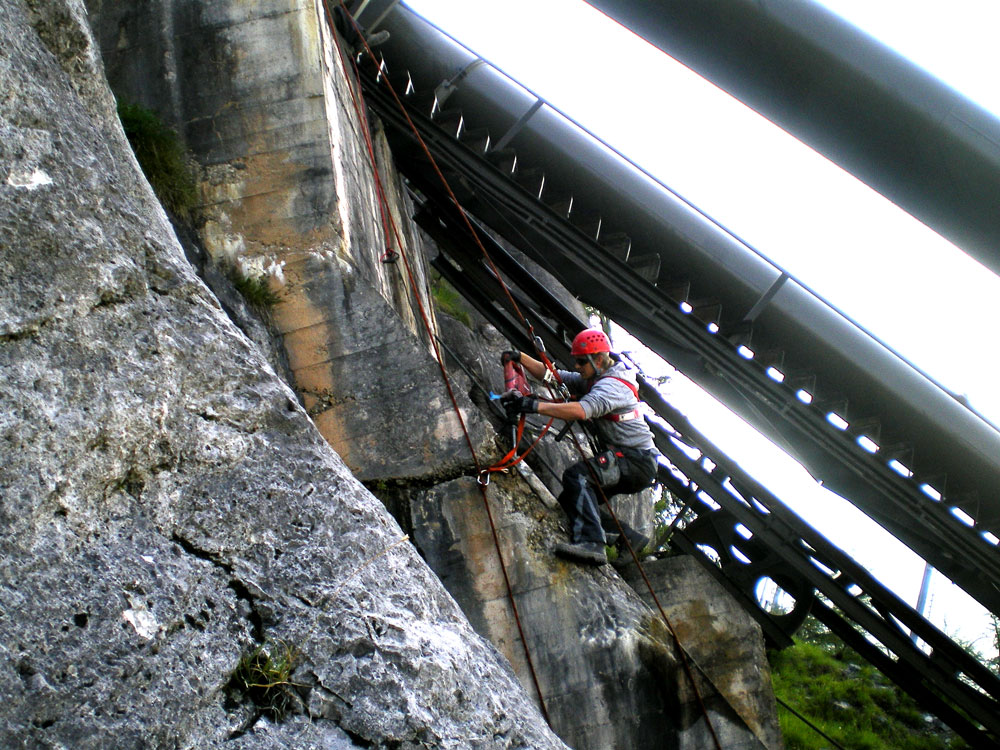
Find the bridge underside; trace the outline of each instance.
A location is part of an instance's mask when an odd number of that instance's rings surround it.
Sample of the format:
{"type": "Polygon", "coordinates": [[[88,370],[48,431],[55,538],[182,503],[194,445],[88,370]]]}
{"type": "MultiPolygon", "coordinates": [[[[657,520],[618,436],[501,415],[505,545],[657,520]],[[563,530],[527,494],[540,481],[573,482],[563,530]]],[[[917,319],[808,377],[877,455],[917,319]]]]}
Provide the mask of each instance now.
{"type": "MultiPolygon", "coordinates": [[[[384,20],[390,33],[381,70],[371,66],[362,76],[368,103],[383,121],[396,159],[421,205],[418,220],[443,248],[436,267],[515,344],[529,350],[533,344],[500,293],[496,278],[455,205],[456,198],[553,357],[567,361],[567,341],[582,325],[508,256],[490,234],[498,236],[549,271],[584,302],[607,312],[641,341],[793,454],[827,487],[844,496],[995,613],[1000,613],[1000,561],[994,541],[1000,534],[1000,435],[956,400],[797,283],[663,187],[485,64],[466,69],[476,58],[402,7],[384,20]],[[443,102],[441,83],[449,82],[447,103],[443,102]],[[878,450],[865,449],[858,438],[866,438],[878,450]],[[444,189],[438,168],[454,193],[444,189]]],[[[802,521],[692,427],[650,388],[644,395],[670,427],[658,429],[658,445],[677,470],[661,479],[698,517],[684,529],[689,552],[711,547],[721,562],[709,564],[754,611],[771,640],[781,645],[809,610],[976,746],[993,748],[1000,737],[1000,682],[989,672],[802,521]],[[748,589],[765,575],[796,596],[797,607],[782,620],[760,612],[748,589]],[[689,458],[685,447],[698,449],[715,468],[689,458]],[[738,525],[752,532],[751,540],[733,535],[738,525]],[[750,565],[733,557],[734,546],[750,565]]]]}

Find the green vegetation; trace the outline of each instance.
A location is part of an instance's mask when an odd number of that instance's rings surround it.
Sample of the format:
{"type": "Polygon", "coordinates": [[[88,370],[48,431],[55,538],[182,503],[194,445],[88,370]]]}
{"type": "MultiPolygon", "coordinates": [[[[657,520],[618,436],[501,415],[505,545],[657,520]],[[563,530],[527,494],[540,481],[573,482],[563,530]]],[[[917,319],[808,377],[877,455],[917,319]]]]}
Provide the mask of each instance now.
{"type": "Polygon", "coordinates": [[[191,211],[197,202],[197,190],[195,180],[188,166],[186,153],[177,137],[176,133],[165,125],[154,112],[139,105],[118,102],[118,114],[126,136],[146,177],[163,206],[176,217],[185,221],[189,220],[191,211]]]}
{"type": "MultiPolygon", "coordinates": [[[[840,745],[851,750],[956,750],[967,747],[966,743],[921,710],[912,699],[811,617],[791,648],[769,654],[776,697],[802,715],[840,745]]],[[[831,743],[779,703],[779,719],[787,750],[831,750],[831,743]]]]}
{"type": "Polygon", "coordinates": [[[431,292],[435,309],[457,320],[470,329],[472,326],[471,317],[465,306],[464,299],[453,286],[438,274],[434,272],[431,282],[431,292]]]}
{"type": "Polygon", "coordinates": [[[228,275],[236,289],[250,305],[259,309],[266,309],[271,307],[279,301],[279,297],[271,290],[266,276],[252,276],[241,270],[237,265],[233,264],[228,271],[228,275]]]}
{"type": "Polygon", "coordinates": [[[239,697],[247,699],[254,704],[261,713],[275,720],[282,720],[300,701],[295,684],[290,680],[300,653],[298,649],[282,641],[268,641],[242,657],[227,686],[239,697]]]}
{"type": "Polygon", "coordinates": [[[650,546],[651,551],[656,552],[670,549],[669,544],[674,528],[674,522],[678,514],[686,511],[685,505],[675,496],[665,488],[661,488],[659,497],[654,503],[654,526],[653,535],[650,546]]]}
{"type": "Polygon", "coordinates": [[[977,646],[977,642],[972,642],[953,635],[951,636],[953,641],[971,655],[982,663],[995,674],[1000,675],[1000,618],[994,615],[990,615],[990,631],[983,637],[988,637],[994,655],[989,658],[983,654],[977,646]]]}

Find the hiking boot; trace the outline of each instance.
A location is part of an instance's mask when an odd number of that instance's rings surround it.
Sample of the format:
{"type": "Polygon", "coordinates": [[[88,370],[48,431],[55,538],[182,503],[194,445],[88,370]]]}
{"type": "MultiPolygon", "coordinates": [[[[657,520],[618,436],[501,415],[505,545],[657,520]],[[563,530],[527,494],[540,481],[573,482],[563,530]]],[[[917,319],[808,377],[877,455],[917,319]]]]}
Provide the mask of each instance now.
{"type": "Polygon", "coordinates": [[[604,565],[608,562],[604,544],[597,542],[581,542],[579,543],[557,543],[554,548],[554,552],[558,556],[578,562],[591,565],[604,565]]]}

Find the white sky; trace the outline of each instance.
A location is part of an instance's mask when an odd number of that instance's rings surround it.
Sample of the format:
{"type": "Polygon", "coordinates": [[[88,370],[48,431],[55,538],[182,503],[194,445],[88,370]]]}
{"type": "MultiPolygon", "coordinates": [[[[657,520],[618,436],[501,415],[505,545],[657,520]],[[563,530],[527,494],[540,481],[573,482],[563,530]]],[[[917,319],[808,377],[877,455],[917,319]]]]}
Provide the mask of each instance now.
{"type": "MultiPolygon", "coordinates": [[[[407,4],[581,123],[731,229],[956,393],[965,394],[976,408],[1000,425],[999,349],[982,346],[1000,321],[1000,279],[872,190],[704,80],[578,0],[407,0],[407,4]]],[[[994,112],[1000,113],[1000,47],[994,39],[1000,24],[1000,1],[976,0],[825,0],[823,4],[847,17],[994,112]]],[[[923,563],[893,539],[858,530],[873,525],[848,503],[836,500],[768,442],[744,435],[745,426],[697,390],[677,378],[670,395],[708,435],[803,516],[908,601],[915,604],[923,563]]],[[[972,639],[984,632],[987,616],[964,594],[938,577],[932,592],[930,617],[947,631],[972,639]]],[[[988,642],[976,644],[988,653],[988,642]]]]}

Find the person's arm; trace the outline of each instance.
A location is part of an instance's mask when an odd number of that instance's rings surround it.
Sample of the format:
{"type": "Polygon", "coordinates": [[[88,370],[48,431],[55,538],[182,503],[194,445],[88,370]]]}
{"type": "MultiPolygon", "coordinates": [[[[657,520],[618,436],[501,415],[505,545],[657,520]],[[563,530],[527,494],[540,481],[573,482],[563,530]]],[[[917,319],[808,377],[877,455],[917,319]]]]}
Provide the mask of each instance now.
{"type": "MultiPolygon", "coordinates": [[[[541,415],[568,421],[586,419],[585,411],[580,404],[574,401],[560,402],[549,402],[531,398],[523,404],[533,412],[541,415]]],[[[543,381],[547,370],[543,362],[522,352],[518,352],[516,357],[511,357],[514,361],[518,361],[529,375],[539,381],[543,381]]],[[[573,374],[563,372],[562,377],[574,377],[573,374]]],[[[514,352],[504,352],[505,359],[514,352]]]]}
{"type": "Polygon", "coordinates": [[[522,352],[521,351],[519,360],[518,360],[527,373],[537,380],[543,380],[546,370],[544,363],[522,352]]]}
{"type": "MultiPolygon", "coordinates": [[[[549,416],[564,420],[579,420],[587,418],[581,405],[577,401],[557,402],[550,402],[540,401],[538,405],[538,413],[544,416],[549,416]]],[[[544,363],[528,355],[521,353],[520,361],[525,370],[534,378],[542,381],[547,371],[544,363]]]]}
{"type": "Polygon", "coordinates": [[[572,401],[562,402],[548,402],[540,401],[537,406],[537,413],[543,416],[553,417],[567,421],[581,420],[586,418],[583,408],[579,402],[572,401]]]}

